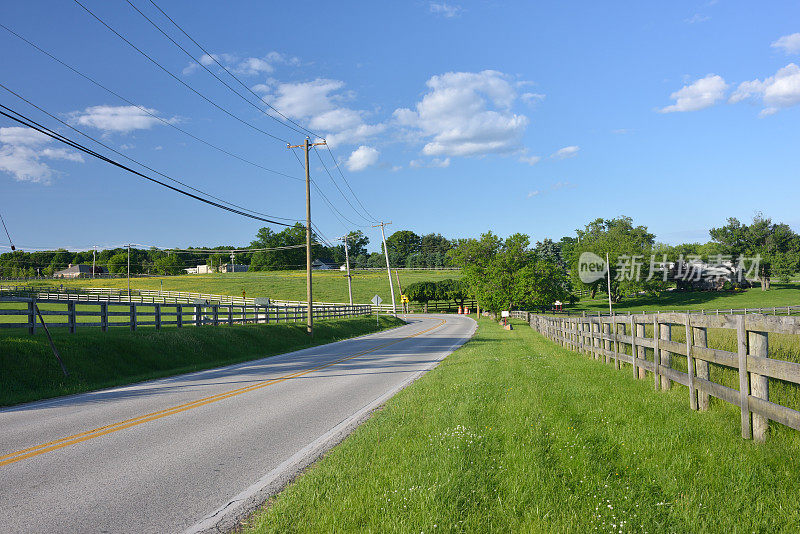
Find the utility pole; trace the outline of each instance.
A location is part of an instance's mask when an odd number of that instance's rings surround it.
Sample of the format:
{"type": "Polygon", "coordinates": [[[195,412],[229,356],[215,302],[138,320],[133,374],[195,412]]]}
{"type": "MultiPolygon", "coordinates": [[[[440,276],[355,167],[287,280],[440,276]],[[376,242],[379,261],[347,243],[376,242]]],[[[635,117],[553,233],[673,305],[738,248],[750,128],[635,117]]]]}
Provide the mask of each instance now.
{"type": "Polygon", "coordinates": [[[393,311],[393,315],[397,313],[396,309],[396,305],[391,273],[387,247],[386,242],[384,227],[387,225],[393,224],[391,222],[385,223],[383,221],[377,225],[373,225],[373,227],[380,227],[381,229],[383,245],[385,255],[386,265],[389,282],[393,311]]]}
{"type": "Polygon", "coordinates": [[[612,301],[611,296],[611,289],[610,270],[609,255],[607,252],[606,257],[607,283],[608,298],[609,308],[609,314],[613,317],[612,301]]]}
{"type": "Polygon", "coordinates": [[[350,305],[353,305],[352,289],[349,259],[348,243],[347,241],[349,236],[346,235],[341,238],[344,242],[344,246],[346,262],[346,267],[348,283],[348,287],[349,301],[350,305]]]}
{"type": "Polygon", "coordinates": [[[92,279],[96,278],[95,277],[96,263],[96,246],[93,246],[93,258],[92,275],[92,279]]]}
{"type": "Polygon", "coordinates": [[[235,255],[233,251],[232,251],[230,256],[231,258],[231,272],[235,272],[235,255]]]}
{"type": "Polygon", "coordinates": [[[130,260],[131,244],[128,244],[127,247],[128,251],[127,266],[127,285],[128,295],[129,303],[131,299],[130,276],[130,260]]]}
{"type": "Polygon", "coordinates": [[[299,148],[303,148],[305,153],[306,193],[306,250],[307,256],[306,260],[307,276],[307,331],[308,335],[313,337],[313,312],[312,289],[312,268],[311,270],[312,258],[311,239],[312,235],[311,224],[310,174],[309,151],[310,147],[327,144],[324,140],[317,143],[310,143],[307,136],[303,145],[287,145],[288,149],[299,148]]]}
{"type": "Polygon", "coordinates": [[[402,297],[403,293],[402,286],[400,282],[397,268],[395,268],[395,276],[400,294],[401,296],[401,309],[402,307],[404,313],[407,313],[405,301],[402,301],[402,297]]]}

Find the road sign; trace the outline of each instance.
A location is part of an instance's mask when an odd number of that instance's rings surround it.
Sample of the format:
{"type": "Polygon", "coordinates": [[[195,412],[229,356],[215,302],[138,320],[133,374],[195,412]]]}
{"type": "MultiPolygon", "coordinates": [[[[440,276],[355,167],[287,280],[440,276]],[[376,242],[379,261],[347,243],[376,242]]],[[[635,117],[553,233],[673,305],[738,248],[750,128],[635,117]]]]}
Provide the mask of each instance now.
{"type": "Polygon", "coordinates": [[[501,311],[501,317],[506,318],[510,316],[510,315],[509,311],[501,311]]]}
{"type": "Polygon", "coordinates": [[[409,303],[409,300],[407,296],[403,294],[401,294],[401,302],[406,303],[406,304],[409,303]]]}
{"type": "Polygon", "coordinates": [[[381,297],[376,294],[372,299],[371,301],[375,306],[379,306],[382,302],[382,301],[381,297]]]}

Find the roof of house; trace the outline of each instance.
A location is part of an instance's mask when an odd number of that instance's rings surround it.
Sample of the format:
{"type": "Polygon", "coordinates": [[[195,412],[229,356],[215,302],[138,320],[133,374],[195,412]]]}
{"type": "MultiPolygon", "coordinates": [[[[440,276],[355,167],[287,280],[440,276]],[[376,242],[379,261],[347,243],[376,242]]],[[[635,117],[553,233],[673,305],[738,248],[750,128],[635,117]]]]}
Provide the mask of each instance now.
{"type": "MultiPolygon", "coordinates": [[[[67,268],[63,270],[55,272],[55,274],[64,274],[83,273],[92,274],[92,267],[89,265],[79,264],[77,265],[71,265],[67,268]]],[[[97,272],[102,272],[102,267],[97,267],[97,272]]]]}

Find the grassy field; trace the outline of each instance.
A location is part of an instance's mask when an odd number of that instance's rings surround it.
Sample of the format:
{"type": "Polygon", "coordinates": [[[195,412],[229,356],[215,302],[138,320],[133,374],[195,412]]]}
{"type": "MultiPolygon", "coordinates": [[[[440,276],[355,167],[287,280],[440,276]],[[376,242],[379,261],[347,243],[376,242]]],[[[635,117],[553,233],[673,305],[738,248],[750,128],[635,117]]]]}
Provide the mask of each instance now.
{"type": "Polygon", "coordinates": [[[32,337],[24,332],[0,332],[0,406],[93,390],[231,364],[349,338],[402,324],[402,320],[382,315],[380,326],[376,326],[374,316],[316,322],[313,342],[306,336],[304,324],[250,325],[219,327],[145,329],[134,332],[116,328],[104,334],[97,329],[71,334],[61,331],[53,332],[53,340],[71,376],[64,377],[42,331],[32,337]]]}
{"type": "MultiPolygon", "coordinates": [[[[764,292],[758,287],[754,287],[742,292],[684,292],[674,291],[664,292],[657,296],[645,296],[633,298],[625,298],[622,302],[613,304],[616,311],[669,310],[713,309],[725,310],[747,308],[765,308],[770,309],[775,306],[800,305],[800,283],[773,283],[770,290],[764,292]]],[[[595,300],[582,300],[568,311],[608,312],[608,303],[603,294],[595,300]]]]}
{"type": "MultiPolygon", "coordinates": [[[[266,297],[282,300],[306,300],[306,271],[268,271],[264,272],[190,275],[144,278],[133,278],[130,285],[134,289],[160,290],[162,286],[166,290],[240,296],[245,292],[247,297],[266,297]]],[[[383,271],[353,271],[353,297],[355,303],[368,303],[376,293],[389,303],[390,296],[387,273],[383,271]]],[[[321,302],[348,302],[347,280],[343,272],[337,271],[314,271],[314,300],[321,302]]],[[[399,271],[400,282],[404,288],[412,283],[422,281],[437,281],[449,278],[460,278],[460,271],[447,270],[399,271]]],[[[76,280],[49,280],[29,285],[59,285],[63,283],[65,287],[107,287],[127,289],[127,279],[80,279],[76,280]]],[[[399,293],[393,271],[392,279],[399,302],[399,293]]],[[[11,282],[4,285],[17,285],[11,282]]]]}
{"type": "Polygon", "coordinates": [[[651,381],[636,381],[627,373],[559,347],[523,325],[508,333],[484,318],[474,339],[413,385],[399,394],[367,422],[248,521],[245,532],[313,532],[350,531],[373,532],[793,532],[800,523],[797,495],[800,490],[800,434],[779,427],[766,444],[757,445],[739,438],[738,411],[718,404],[706,413],[690,412],[684,390],[654,393],[651,381]]]}

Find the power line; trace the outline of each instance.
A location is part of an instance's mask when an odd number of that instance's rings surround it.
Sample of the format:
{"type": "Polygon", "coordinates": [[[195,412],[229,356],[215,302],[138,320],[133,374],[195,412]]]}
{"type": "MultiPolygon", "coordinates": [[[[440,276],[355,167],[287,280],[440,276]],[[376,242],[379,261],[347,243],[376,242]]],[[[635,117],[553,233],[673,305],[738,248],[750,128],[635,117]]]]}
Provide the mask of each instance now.
{"type": "MultiPolygon", "coordinates": [[[[205,65],[201,62],[198,62],[199,65],[232,92],[260,112],[275,120],[280,124],[287,127],[296,132],[304,135],[306,133],[283,123],[265,111],[259,106],[255,104],[232,87],[218,76],[205,65]]],[[[130,0],[125,1],[163,35],[193,61],[195,61],[195,57],[169,35],[157,24],[144,13],[135,6],[130,0]]]]}
{"type": "Polygon", "coordinates": [[[236,120],[261,133],[281,142],[288,144],[288,141],[272,134],[258,127],[236,115],[218,104],[208,97],[198,91],[167,69],[150,56],[135,45],[85,6],[78,0],[72,0],[104,26],[130,46],[179,83],[206,101],[213,106],[236,120]]]}
{"type": "Polygon", "coordinates": [[[326,144],[326,147],[335,167],[338,171],[344,181],[345,184],[353,195],[356,200],[366,214],[375,222],[377,222],[377,218],[370,214],[366,209],[354,192],[350,186],[348,181],[344,175],[338,162],[337,162],[329,145],[326,144]]]}
{"type": "Polygon", "coordinates": [[[248,209],[215,196],[169,176],[129,156],[113,148],[80,130],[75,128],[17,93],[0,82],[0,87],[65,126],[79,134],[111,151],[118,155],[167,179],[190,189],[194,191],[239,209],[262,216],[291,221],[297,221],[297,219],[285,218],[267,214],[248,209]]]}
{"type": "Polygon", "coordinates": [[[1,213],[0,216],[0,222],[2,222],[3,227],[8,238],[12,252],[15,250],[15,247],[9,233],[1,213]]]}
{"type": "Polygon", "coordinates": [[[4,111],[0,111],[0,114],[18,123],[33,129],[58,141],[99,159],[117,167],[174,191],[199,201],[246,217],[265,222],[282,226],[293,226],[286,223],[264,218],[254,215],[214,202],[178,188],[146,175],[135,170],[90,149],[37,123],[31,119],[1,104],[0,108],[4,109],[18,116],[12,115],[4,111]]]}
{"type": "Polygon", "coordinates": [[[218,146],[200,137],[153,113],[148,109],[139,105],[115,91],[111,89],[45,50],[0,22],[0,27],[59,64],[85,79],[91,83],[119,99],[137,108],[148,115],[166,125],[222,153],[267,172],[295,180],[302,181],[302,179],[273,169],[268,168],[218,146]]]}
{"type": "Polygon", "coordinates": [[[319,160],[327,174],[336,188],[344,199],[353,210],[359,216],[366,221],[371,223],[370,219],[363,216],[353,205],[338,185],[334,179],[327,166],[324,162],[318,150],[314,146],[314,150],[319,160]]]}
{"type": "MultiPolygon", "coordinates": [[[[220,62],[217,59],[214,55],[209,52],[196,40],[185,31],[180,25],[152,0],[149,0],[151,4],[165,17],[185,36],[201,50],[212,60],[243,87],[257,98],[259,102],[263,103],[288,122],[301,129],[298,130],[287,125],[271,115],[266,114],[271,118],[298,133],[313,135],[317,137],[323,137],[309,130],[285,115],[258,95],[252,89],[220,62]]],[[[171,38],[128,0],[125,0],[131,5],[166,36],[173,42],[176,42],[171,38]]],[[[176,43],[174,43],[178,46],[194,60],[192,56],[176,43]]],[[[196,62],[205,68],[201,61],[196,62]]],[[[226,87],[230,87],[220,80],[226,87]]],[[[238,92],[234,91],[237,95],[241,96],[238,92]]],[[[219,79],[213,72],[215,78],[219,79]]],[[[207,71],[211,73],[206,67],[207,71]]]]}

